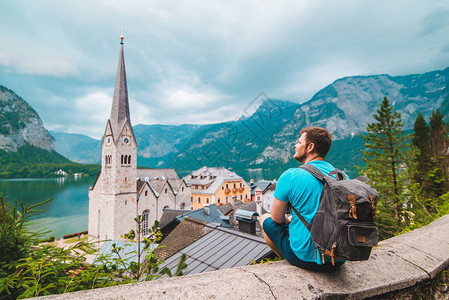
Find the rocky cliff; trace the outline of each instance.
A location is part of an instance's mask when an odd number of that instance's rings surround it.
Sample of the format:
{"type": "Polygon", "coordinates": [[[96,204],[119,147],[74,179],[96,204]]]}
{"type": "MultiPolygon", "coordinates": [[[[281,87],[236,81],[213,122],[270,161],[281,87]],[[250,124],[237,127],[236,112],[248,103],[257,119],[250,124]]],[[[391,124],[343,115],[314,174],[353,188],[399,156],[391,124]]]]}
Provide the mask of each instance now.
{"type": "Polygon", "coordinates": [[[303,104],[297,109],[289,122],[277,133],[273,137],[272,143],[253,161],[255,165],[270,161],[286,162],[291,156],[295,140],[298,136],[300,129],[307,126],[319,126],[327,128],[332,133],[335,140],[341,140],[350,138],[361,132],[364,132],[367,124],[374,121],[373,115],[379,107],[379,104],[383,97],[387,97],[394,106],[394,110],[401,113],[404,124],[404,129],[411,129],[419,112],[427,119],[435,109],[440,108],[445,112],[449,98],[449,68],[441,71],[436,71],[427,73],[393,77],[388,75],[364,76],[347,77],[338,80],[315,94],[311,100],[303,104]]]}
{"type": "Polygon", "coordinates": [[[56,144],[55,140],[44,127],[42,121],[37,113],[27,102],[10,90],[0,85],[0,149],[10,152],[15,152],[22,146],[29,145],[41,148],[50,151],[56,150],[56,144]]]}

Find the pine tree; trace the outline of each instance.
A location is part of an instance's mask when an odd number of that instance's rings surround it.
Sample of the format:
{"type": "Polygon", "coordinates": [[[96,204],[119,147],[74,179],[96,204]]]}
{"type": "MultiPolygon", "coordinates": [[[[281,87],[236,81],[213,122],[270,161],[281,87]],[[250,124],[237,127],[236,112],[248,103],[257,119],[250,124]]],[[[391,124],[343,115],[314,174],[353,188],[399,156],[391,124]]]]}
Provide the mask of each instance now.
{"type": "Polygon", "coordinates": [[[430,120],[430,150],[432,157],[431,164],[431,169],[429,175],[432,187],[431,185],[434,196],[438,197],[446,193],[448,188],[447,155],[447,151],[449,144],[449,136],[448,138],[449,129],[443,120],[444,116],[437,110],[432,113],[430,120]]]}
{"type": "Polygon", "coordinates": [[[417,153],[415,158],[416,160],[416,171],[415,169],[412,175],[413,181],[418,184],[422,190],[424,197],[428,197],[431,193],[431,188],[430,183],[428,179],[429,172],[431,167],[431,158],[430,135],[430,129],[421,113],[419,113],[416,119],[414,126],[414,133],[412,136],[412,145],[417,148],[417,153]]]}
{"type": "Polygon", "coordinates": [[[404,165],[404,151],[407,146],[408,136],[403,133],[403,124],[401,120],[401,114],[397,112],[393,112],[393,108],[385,96],[380,107],[374,115],[375,122],[371,123],[367,125],[367,135],[360,134],[365,143],[366,150],[361,150],[364,156],[363,160],[367,163],[365,174],[372,180],[372,184],[379,193],[380,197],[378,205],[377,223],[381,232],[382,237],[388,237],[398,232],[402,229],[405,216],[402,193],[404,183],[401,172],[404,165]]]}

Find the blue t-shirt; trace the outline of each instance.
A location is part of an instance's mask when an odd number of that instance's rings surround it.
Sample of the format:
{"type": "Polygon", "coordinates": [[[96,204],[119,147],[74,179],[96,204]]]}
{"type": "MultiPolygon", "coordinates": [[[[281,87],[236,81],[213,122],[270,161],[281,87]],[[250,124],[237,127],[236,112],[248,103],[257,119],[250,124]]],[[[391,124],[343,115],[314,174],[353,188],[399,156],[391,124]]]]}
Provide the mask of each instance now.
{"type": "MultiPolygon", "coordinates": [[[[308,172],[300,168],[291,168],[284,172],[279,179],[273,196],[282,201],[291,203],[305,219],[310,224],[318,209],[323,186],[321,182],[308,172]]],[[[321,258],[319,253],[315,259],[315,246],[311,238],[310,233],[295,213],[292,213],[292,221],[289,226],[290,244],[293,251],[300,260],[322,264],[321,258]]],[[[336,169],[329,163],[324,161],[316,160],[308,163],[318,168],[323,174],[327,175],[336,169]]]]}

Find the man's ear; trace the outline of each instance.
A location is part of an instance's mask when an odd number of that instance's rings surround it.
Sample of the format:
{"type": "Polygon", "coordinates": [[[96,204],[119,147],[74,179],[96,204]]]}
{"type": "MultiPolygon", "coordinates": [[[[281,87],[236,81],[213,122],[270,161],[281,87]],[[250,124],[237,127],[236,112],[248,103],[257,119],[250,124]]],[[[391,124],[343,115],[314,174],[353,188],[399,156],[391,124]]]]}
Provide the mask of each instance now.
{"type": "Polygon", "coordinates": [[[306,150],[308,153],[313,153],[315,151],[315,147],[314,143],[309,143],[306,150]]]}

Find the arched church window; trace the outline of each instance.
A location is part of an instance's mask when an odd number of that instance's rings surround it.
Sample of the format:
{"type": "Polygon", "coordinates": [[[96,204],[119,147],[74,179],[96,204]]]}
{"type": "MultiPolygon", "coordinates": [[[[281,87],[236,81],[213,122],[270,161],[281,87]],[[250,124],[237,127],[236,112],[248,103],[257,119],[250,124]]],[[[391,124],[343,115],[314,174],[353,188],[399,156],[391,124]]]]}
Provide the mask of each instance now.
{"type": "Polygon", "coordinates": [[[149,195],[148,194],[148,191],[145,191],[145,196],[149,195]]]}
{"type": "Polygon", "coordinates": [[[181,203],[180,208],[181,209],[185,209],[185,203],[181,203]]]}
{"type": "Polygon", "coordinates": [[[148,234],[149,226],[149,210],[144,210],[142,214],[142,219],[141,228],[143,236],[148,234]]]}
{"type": "Polygon", "coordinates": [[[124,164],[124,155],[121,155],[121,164],[124,164]]]}
{"type": "Polygon", "coordinates": [[[128,164],[131,164],[131,155],[129,155],[128,158],[128,164]]]}
{"type": "Polygon", "coordinates": [[[164,206],[163,210],[168,209],[169,209],[169,206],[164,206]]]}

